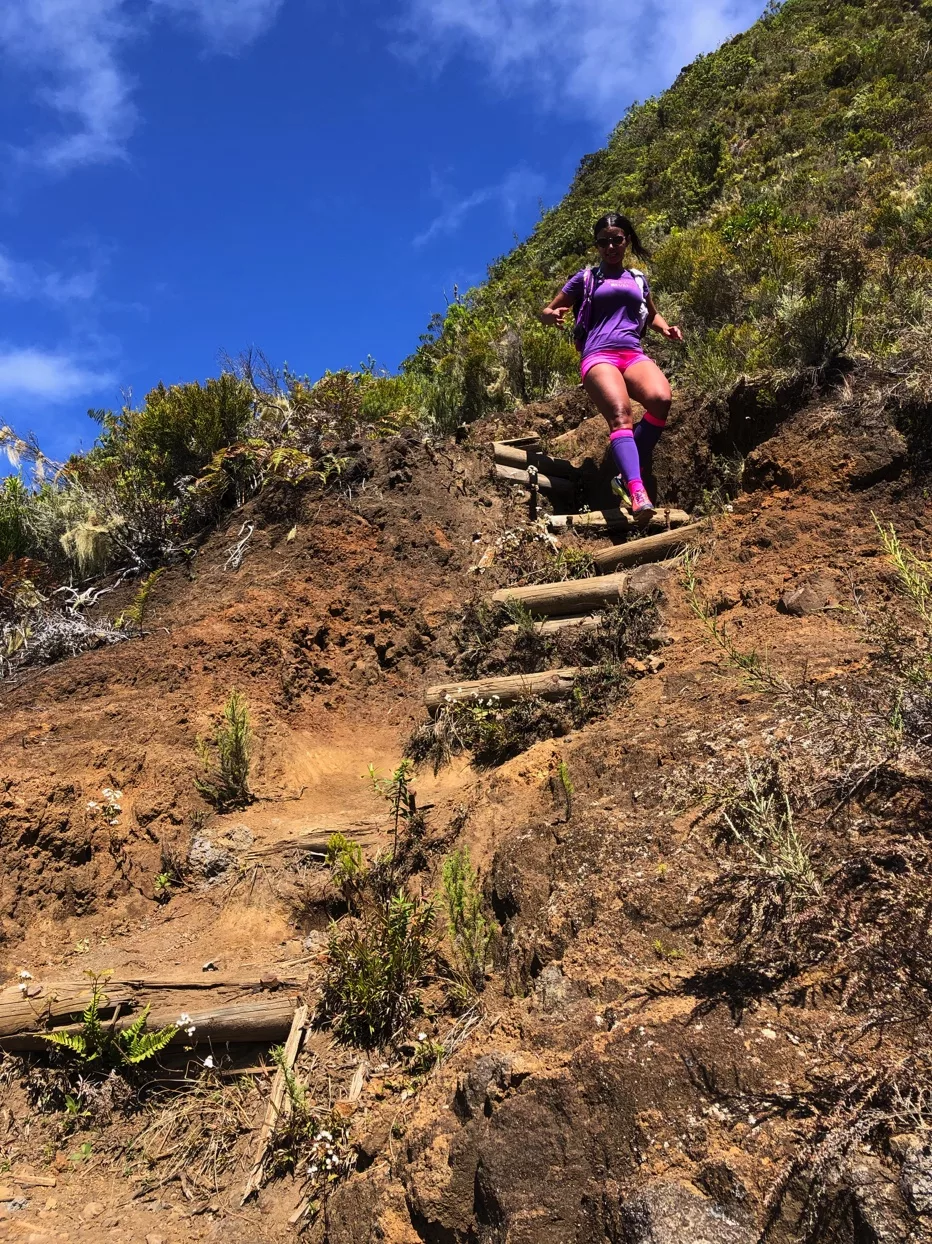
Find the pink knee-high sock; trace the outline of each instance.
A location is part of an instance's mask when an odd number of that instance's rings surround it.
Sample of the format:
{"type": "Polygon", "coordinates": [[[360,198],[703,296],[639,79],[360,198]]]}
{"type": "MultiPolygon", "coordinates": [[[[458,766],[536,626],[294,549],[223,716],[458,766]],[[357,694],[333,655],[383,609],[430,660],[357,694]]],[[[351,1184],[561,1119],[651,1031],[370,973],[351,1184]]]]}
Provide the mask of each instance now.
{"type": "Polygon", "coordinates": [[[613,431],[610,436],[610,444],[614,458],[621,474],[629,486],[637,485],[643,487],[638,449],[634,439],[634,433],[632,429],[624,428],[613,431]]]}

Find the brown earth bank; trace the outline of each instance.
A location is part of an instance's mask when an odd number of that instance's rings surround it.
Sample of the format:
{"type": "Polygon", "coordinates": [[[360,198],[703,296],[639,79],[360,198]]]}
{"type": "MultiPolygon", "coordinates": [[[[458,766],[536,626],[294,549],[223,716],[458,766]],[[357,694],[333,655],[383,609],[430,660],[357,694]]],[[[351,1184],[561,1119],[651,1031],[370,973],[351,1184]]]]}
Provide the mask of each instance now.
{"type": "MultiPolygon", "coordinates": [[[[0,1240],[279,1241],[302,1229],[312,1241],[462,1244],[698,1244],[907,1242],[932,1238],[932,1086],[929,694],[895,674],[895,658],[917,642],[874,521],[891,522],[909,547],[928,550],[932,526],[922,481],[909,472],[909,447],[854,376],[840,386],[762,396],[748,386],[719,410],[684,409],[657,455],[661,498],[710,513],[690,558],[653,575],[661,621],[650,659],[630,659],[623,694],[588,721],[565,718],[503,763],[480,769],[460,754],[435,774],[425,761],[415,781],[427,828],[409,867],[411,893],[436,894],[443,858],[468,843],[499,933],[484,992],[457,1015],[441,982],[425,985],[424,1010],[399,1048],[363,1051],[335,1041],[325,1025],[311,1027],[295,1071],[322,1116],[341,1104],[352,1167],[294,1228],[288,1221],[304,1197],[305,1164],[240,1204],[274,1070],[265,1048],[217,1045],[163,1060],[134,1108],[105,1101],[92,1120],[70,1117],[53,1091],[59,1071],[42,1053],[7,1055],[0,1071],[0,1240]],[[723,488],[744,455],[743,488],[728,504],[723,488]]],[[[493,480],[490,441],[532,430],[586,471],[586,502],[607,501],[604,426],[577,392],[471,428],[459,443],[429,444],[412,433],[369,449],[366,481],[327,495],[267,493],[238,512],[155,587],[143,638],[64,661],[5,687],[0,745],[4,1001],[22,1001],[21,970],[35,1006],[86,970],[149,981],[154,1014],[294,995],[316,1007],[327,962],[326,922],[343,909],[319,855],[300,849],[338,830],[359,840],[370,859],[391,841],[390,819],[367,779],[367,765],[389,774],[424,720],[423,688],[468,677],[463,612],[500,586],[545,579],[557,543],[529,520],[525,495],[493,480]],[[247,697],[255,740],[251,806],[218,816],[197,793],[197,737],[208,735],[231,688],[247,697]],[[168,861],[184,861],[184,883],[159,903],[154,882],[168,861]],[[230,549],[252,529],[240,569],[227,569],[230,549]],[[219,983],[202,986],[207,962],[219,983]]],[[[506,667],[500,640],[490,639],[482,672],[506,667]]],[[[568,532],[562,550],[606,545],[568,532]]]]}

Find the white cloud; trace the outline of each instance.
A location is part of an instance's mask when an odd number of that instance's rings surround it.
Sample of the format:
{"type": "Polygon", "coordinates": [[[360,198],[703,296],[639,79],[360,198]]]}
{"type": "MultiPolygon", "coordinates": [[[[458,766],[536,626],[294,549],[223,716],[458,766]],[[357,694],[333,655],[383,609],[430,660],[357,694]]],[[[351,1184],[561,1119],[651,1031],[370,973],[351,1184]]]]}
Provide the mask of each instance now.
{"type": "Polygon", "coordinates": [[[186,16],[193,20],[210,45],[222,51],[233,51],[256,38],[274,22],[285,0],[151,0],[155,7],[186,16]]]}
{"type": "Polygon", "coordinates": [[[31,348],[4,347],[0,344],[0,398],[35,398],[53,402],[64,401],[101,392],[104,388],[115,386],[115,378],[108,373],[94,371],[82,365],[80,361],[68,353],[31,348]]]}
{"type": "Polygon", "coordinates": [[[127,141],[139,118],[132,97],[133,82],[124,62],[128,41],[142,36],[151,17],[159,11],[194,20],[212,48],[231,53],[257,36],[275,17],[284,0],[148,0],[144,9],[132,0],[0,0],[0,58],[6,59],[19,76],[32,84],[35,99],[55,116],[56,128],[32,147],[16,151],[20,161],[56,173],[66,173],[80,166],[125,158],[127,141]]]}
{"type": "Polygon", "coordinates": [[[614,124],[630,101],[647,98],[668,85],[682,67],[752,23],[763,10],[763,0],[640,0],[637,5],[619,7],[615,0],[409,0],[406,27],[412,50],[442,61],[466,50],[480,62],[500,89],[531,88],[538,93],[542,106],[557,108],[568,105],[603,124],[614,124]]]}
{"type": "Polygon", "coordinates": [[[497,184],[479,189],[463,197],[458,197],[447,188],[435,183],[434,192],[443,202],[443,208],[423,231],[413,239],[413,245],[419,247],[428,243],[441,234],[455,232],[470,212],[481,206],[491,202],[498,202],[509,217],[514,217],[520,205],[529,199],[539,197],[545,186],[544,178],[523,166],[509,172],[505,178],[497,184]]]}
{"type": "Polygon", "coordinates": [[[0,296],[21,300],[36,300],[62,306],[78,302],[86,302],[97,294],[99,279],[98,273],[93,270],[79,271],[67,275],[46,265],[35,265],[14,259],[0,249],[0,296]]]}

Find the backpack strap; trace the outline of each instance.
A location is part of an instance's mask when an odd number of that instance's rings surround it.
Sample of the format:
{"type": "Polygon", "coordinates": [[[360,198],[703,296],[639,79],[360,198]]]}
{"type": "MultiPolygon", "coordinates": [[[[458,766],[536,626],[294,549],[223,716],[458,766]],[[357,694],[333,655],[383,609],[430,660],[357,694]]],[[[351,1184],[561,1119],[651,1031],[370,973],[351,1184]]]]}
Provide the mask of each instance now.
{"type": "Polygon", "coordinates": [[[646,276],[641,270],[632,268],[627,270],[640,288],[642,299],[641,307],[639,313],[639,335],[643,338],[646,332],[649,316],[649,310],[647,301],[649,293],[649,285],[646,276]]]}
{"type": "Polygon", "coordinates": [[[598,270],[588,266],[584,271],[583,280],[583,295],[577,315],[573,335],[577,350],[581,353],[584,347],[590,324],[591,316],[591,305],[596,283],[596,276],[601,274],[599,265],[598,270]]]}

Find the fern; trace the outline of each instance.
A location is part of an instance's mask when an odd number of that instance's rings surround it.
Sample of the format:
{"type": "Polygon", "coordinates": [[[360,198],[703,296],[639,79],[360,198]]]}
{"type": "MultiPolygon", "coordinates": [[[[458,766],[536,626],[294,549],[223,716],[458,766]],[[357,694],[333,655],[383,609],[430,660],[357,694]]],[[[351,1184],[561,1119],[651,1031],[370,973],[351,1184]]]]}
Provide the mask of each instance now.
{"type": "Polygon", "coordinates": [[[124,1029],[118,1030],[112,1025],[105,1027],[100,1021],[100,1011],[108,1005],[102,982],[108,980],[110,973],[87,972],[87,976],[92,981],[91,997],[83,1013],[81,1031],[76,1033],[58,1032],[42,1034],[43,1039],[75,1056],[83,1068],[97,1061],[109,1070],[124,1071],[149,1059],[166,1047],[179,1030],[173,1024],[151,1032],[144,1031],[151,1006],[146,1006],[136,1019],[124,1029]]]}
{"type": "Polygon", "coordinates": [[[41,1034],[44,1039],[51,1043],[74,1053],[84,1062],[88,1062],[96,1058],[97,1054],[88,1054],[87,1042],[82,1034],[78,1033],[73,1034],[61,1032],[46,1034],[41,1034]]]}
{"type": "Polygon", "coordinates": [[[129,625],[141,629],[149,596],[155,584],[164,573],[164,566],[152,572],[144,581],[134,596],[133,601],[117,618],[114,623],[115,627],[122,629],[129,625]]]}

